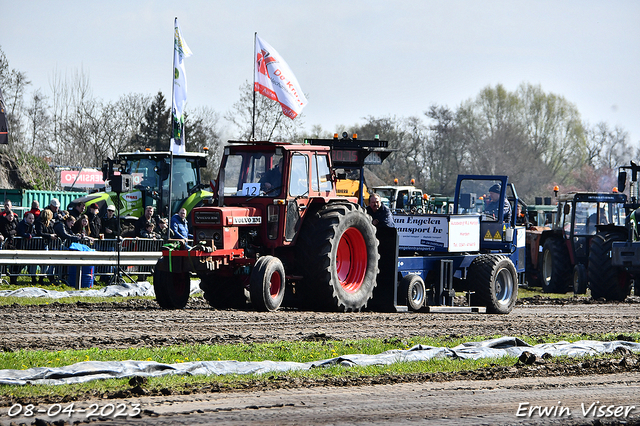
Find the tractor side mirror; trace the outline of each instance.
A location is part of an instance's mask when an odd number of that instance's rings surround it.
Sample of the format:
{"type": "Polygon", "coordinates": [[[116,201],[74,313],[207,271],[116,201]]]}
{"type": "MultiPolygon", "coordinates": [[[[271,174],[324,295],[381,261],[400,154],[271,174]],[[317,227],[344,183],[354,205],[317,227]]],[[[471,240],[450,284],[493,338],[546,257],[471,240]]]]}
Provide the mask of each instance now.
{"type": "Polygon", "coordinates": [[[571,211],[571,205],[568,203],[564,205],[564,215],[569,215],[571,211]]]}
{"type": "Polygon", "coordinates": [[[619,193],[623,193],[625,189],[626,184],[627,172],[623,170],[620,170],[618,174],[618,191],[619,193]]]}

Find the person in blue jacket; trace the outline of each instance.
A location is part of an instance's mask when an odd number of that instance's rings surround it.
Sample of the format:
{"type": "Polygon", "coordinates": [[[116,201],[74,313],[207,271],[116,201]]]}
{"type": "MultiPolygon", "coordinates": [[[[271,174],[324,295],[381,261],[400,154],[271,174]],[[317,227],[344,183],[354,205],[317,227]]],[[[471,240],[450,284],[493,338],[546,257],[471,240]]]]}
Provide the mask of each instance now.
{"type": "Polygon", "coordinates": [[[369,200],[369,205],[366,210],[368,214],[372,217],[372,221],[373,225],[377,228],[381,227],[386,228],[395,228],[392,214],[389,208],[382,204],[380,195],[376,193],[371,193],[369,200]]]}
{"type": "Polygon", "coordinates": [[[171,217],[170,228],[174,234],[175,238],[178,238],[186,240],[192,239],[193,235],[189,233],[187,220],[186,219],[187,212],[185,208],[181,208],[178,213],[174,214],[172,218],[171,217]]]}

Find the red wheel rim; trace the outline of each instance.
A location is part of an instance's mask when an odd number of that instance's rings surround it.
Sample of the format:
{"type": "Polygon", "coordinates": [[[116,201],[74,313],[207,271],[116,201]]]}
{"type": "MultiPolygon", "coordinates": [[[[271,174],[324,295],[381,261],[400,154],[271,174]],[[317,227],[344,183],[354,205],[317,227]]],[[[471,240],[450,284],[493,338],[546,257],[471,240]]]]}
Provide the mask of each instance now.
{"type": "Polygon", "coordinates": [[[346,230],[343,234],[338,245],[336,260],[336,265],[337,273],[340,283],[344,290],[350,293],[357,292],[363,284],[366,272],[368,260],[366,243],[361,233],[358,229],[352,227],[346,230]]]}
{"type": "Polygon", "coordinates": [[[276,298],[278,295],[280,291],[281,287],[281,275],[276,271],[271,275],[270,282],[270,286],[269,290],[271,298],[276,298]]]}

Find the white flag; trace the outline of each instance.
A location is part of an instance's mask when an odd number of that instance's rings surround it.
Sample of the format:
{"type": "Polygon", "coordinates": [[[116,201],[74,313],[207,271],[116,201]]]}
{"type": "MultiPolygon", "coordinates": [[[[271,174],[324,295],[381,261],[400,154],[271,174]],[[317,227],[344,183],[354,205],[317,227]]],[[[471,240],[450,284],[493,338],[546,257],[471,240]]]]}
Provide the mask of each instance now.
{"type": "Polygon", "coordinates": [[[171,150],[176,154],[185,153],[184,132],[184,109],[187,98],[187,83],[184,63],[184,59],[193,55],[181,34],[177,18],[175,18],[174,51],[174,69],[173,92],[172,106],[173,130],[173,136],[171,140],[171,150]]]}
{"type": "Polygon", "coordinates": [[[254,74],[254,90],[267,97],[280,103],[284,114],[293,119],[299,114],[307,103],[306,99],[297,80],[286,63],[275,50],[267,43],[256,35],[255,59],[254,74]]]}

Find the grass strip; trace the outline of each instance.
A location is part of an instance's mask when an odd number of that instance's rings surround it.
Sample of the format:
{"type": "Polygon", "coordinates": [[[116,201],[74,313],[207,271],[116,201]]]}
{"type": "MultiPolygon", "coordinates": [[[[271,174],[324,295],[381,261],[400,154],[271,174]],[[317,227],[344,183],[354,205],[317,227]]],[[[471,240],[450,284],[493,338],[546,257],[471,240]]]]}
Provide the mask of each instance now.
{"type": "MultiPolygon", "coordinates": [[[[23,350],[0,353],[0,369],[25,369],[33,367],[59,367],[89,360],[97,361],[149,360],[164,363],[175,363],[195,361],[235,360],[240,361],[260,361],[265,360],[303,362],[314,361],[350,354],[376,354],[393,349],[407,349],[417,344],[453,347],[465,342],[491,339],[500,336],[472,337],[416,337],[409,339],[369,339],[350,341],[286,342],[255,344],[214,345],[183,345],[158,348],[134,348],[118,350],[93,348],[84,350],[40,351],[23,350]]],[[[219,388],[240,389],[257,380],[282,381],[300,381],[333,378],[370,378],[385,375],[397,376],[416,374],[450,373],[499,366],[513,366],[517,360],[514,356],[495,359],[466,360],[458,359],[432,359],[428,361],[398,363],[386,366],[346,367],[339,366],[303,371],[257,375],[195,376],[175,376],[151,377],[145,380],[146,392],[165,394],[189,392],[191,388],[219,388]]],[[[59,401],[87,396],[98,396],[131,390],[130,379],[111,379],[71,385],[54,385],[0,386],[0,405],[32,398],[59,401]]],[[[525,336],[516,336],[530,344],[549,343],[561,341],[595,340],[610,341],[622,339],[640,341],[640,332],[624,336],[613,334],[563,334],[532,338],[525,336]]]]}

